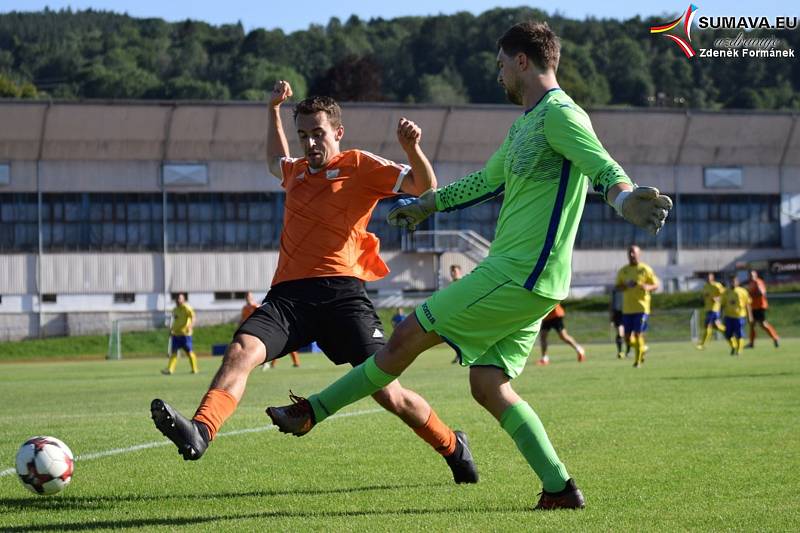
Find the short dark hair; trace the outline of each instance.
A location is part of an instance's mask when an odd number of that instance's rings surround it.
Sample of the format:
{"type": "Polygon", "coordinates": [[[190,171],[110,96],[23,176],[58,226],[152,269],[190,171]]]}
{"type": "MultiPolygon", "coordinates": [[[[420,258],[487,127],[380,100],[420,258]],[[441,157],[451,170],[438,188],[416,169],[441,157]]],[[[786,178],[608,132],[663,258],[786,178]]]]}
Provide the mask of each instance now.
{"type": "Polygon", "coordinates": [[[296,120],[298,114],[311,115],[321,112],[325,112],[328,116],[330,123],[335,129],[342,125],[341,118],[342,115],[340,106],[333,98],[326,96],[311,96],[297,103],[293,112],[293,118],[296,120]]]}
{"type": "Polygon", "coordinates": [[[515,55],[521,52],[526,54],[539,68],[550,68],[557,69],[560,56],[560,40],[546,22],[527,21],[516,24],[507,30],[497,41],[497,47],[508,55],[515,55]]]}

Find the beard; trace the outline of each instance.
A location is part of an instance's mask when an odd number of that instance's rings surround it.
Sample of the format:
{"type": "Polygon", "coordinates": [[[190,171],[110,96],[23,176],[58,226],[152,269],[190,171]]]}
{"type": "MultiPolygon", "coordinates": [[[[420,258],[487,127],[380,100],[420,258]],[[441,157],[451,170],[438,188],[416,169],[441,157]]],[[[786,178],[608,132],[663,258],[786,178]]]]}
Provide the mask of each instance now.
{"type": "Polygon", "coordinates": [[[511,103],[517,105],[522,105],[522,97],[520,93],[506,86],[504,87],[507,100],[511,103]]]}

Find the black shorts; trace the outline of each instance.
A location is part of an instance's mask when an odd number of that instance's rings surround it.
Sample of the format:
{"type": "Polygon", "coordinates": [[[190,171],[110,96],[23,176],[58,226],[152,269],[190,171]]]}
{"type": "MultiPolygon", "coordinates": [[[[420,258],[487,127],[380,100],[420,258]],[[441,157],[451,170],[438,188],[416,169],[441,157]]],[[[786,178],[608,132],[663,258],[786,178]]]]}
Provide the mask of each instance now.
{"type": "Polygon", "coordinates": [[[252,335],[260,339],[267,347],[267,361],[274,360],[315,341],[331,361],[337,365],[347,363],[355,366],[361,363],[385,344],[384,330],[361,280],[351,277],[336,276],[294,280],[281,283],[271,288],[261,305],[239,328],[233,337],[241,333],[252,335]]]}
{"type": "Polygon", "coordinates": [[[622,311],[616,310],[614,312],[613,310],[612,322],[614,326],[615,327],[619,327],[623,325],[623,317],[622,319],[623,314],[622,311]]]}
{"type": "Polygon", "coordinates": [[[558,317],[548,320],[544,320],[541,325],[541,331],[548,331],[552,329],[556,330],[557,332],[561,332],[564,328],[563,317],[558,317]]]}
{"type": "Polygon", "coordinates": [[[754,322],[762,322],[766,321],[766,309],[753,309],[752,312],[754,322]]]}

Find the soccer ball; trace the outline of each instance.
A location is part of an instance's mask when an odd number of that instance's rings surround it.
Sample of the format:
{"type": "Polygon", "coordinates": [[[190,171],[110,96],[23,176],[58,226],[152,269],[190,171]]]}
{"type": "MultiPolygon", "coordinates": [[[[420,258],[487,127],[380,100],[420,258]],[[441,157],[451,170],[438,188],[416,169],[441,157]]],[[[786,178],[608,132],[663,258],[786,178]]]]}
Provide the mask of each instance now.
{"type": "Polygon", "coordinates": [[[16,456],[16,470],[22,484],[32,492],[41,495],[51,495],[59,492],[70,483],[74,469],[73,453],[66,444],[57,438],[46,436],[38,436],[30,439],[21,446],[16,456]]]}

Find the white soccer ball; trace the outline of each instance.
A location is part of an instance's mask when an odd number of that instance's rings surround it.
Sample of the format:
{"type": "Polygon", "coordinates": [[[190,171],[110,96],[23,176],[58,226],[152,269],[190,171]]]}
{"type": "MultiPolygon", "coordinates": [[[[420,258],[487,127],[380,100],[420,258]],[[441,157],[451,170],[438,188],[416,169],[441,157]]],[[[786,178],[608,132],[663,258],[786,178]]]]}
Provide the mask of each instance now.
{"type": "Polygon", "coordinates": [[[64,489],[71,481],[74,465],[73,453],[65,443],[56,438],[48,436],[38,436],[30,439],[21,446],[16,456],[16,470],[22,484],[32,492],[41,495],[49,495],[57,493],[64,489]]]}

